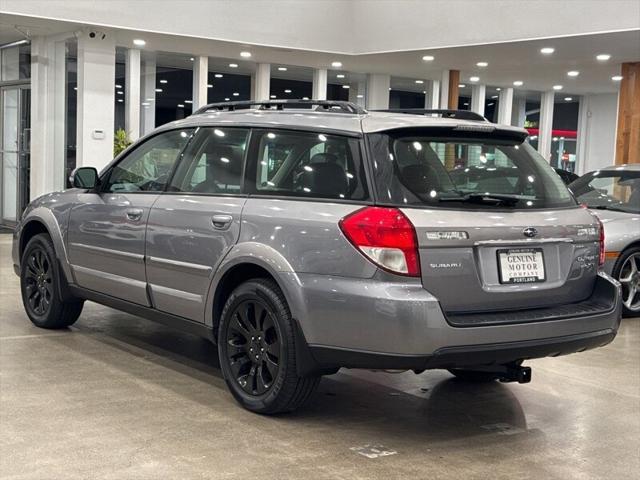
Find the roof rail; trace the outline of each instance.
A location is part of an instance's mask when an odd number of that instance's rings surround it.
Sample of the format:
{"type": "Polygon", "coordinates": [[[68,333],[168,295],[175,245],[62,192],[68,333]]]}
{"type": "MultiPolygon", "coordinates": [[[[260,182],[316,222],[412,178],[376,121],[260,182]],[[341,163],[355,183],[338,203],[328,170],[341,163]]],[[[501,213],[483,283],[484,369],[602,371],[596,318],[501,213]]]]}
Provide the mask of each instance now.
{"type": "Polygon", "coordinates": [[[367,112],[360,106],[354,103],[345,101],[323,100],[318,100],[288,99],[285,100],[247,101],[224,102],[207,104],[195,111],[192,115],[201,114],[211,110],[224,111],[232,111],[240,109],[248,109],[256,107],[261,110],[283,110],[287,108],[311,107],[316,106],[316,111],[323,111],[344,113],[357,114],[363,114],[367,112]]]}
{"type": "Polygon", "coordinates": [[[423,115],[440,116],[444,118],[450,118],[470,120],[483,121],[488,122],[488,120],[483,116],[477,113],[467,110],[445,109],[429,109],[409,108],[407,109],[396,109],[376,110],[374,111],[386,112],[410,114],[423,115]]]}

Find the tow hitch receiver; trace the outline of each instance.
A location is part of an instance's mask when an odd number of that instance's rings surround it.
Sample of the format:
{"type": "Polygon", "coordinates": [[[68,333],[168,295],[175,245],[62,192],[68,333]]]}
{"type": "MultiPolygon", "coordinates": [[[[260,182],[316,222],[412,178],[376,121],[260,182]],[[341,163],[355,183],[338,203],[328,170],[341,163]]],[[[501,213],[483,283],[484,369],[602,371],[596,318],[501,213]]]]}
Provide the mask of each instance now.
{"type": "Polygon", "coordinates": [[[531,379],[532,372],[530,367],[516,366],[506,366],[504,373],[501,372],[498,377],[501,382],[517,382],[521,384],[529,383],[531,379]]]}

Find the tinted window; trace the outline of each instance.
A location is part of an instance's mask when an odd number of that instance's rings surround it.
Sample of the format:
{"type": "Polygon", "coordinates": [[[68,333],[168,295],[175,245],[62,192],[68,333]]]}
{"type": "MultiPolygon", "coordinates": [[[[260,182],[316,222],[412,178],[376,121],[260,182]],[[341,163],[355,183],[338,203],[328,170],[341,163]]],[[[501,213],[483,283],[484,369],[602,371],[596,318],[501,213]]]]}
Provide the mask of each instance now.
{"type": "Polygon", "coordinates": [[[192,128],[161,133],[147,140],[129,153],[111,169],[103,190],[109,192],[155,192],[164,190],[178,157],[193,133],[192,128]]]}
{"type": "Polygon", "coordinates": [[[544,208],[576,205],[566,187],[547,162],[527,143],[500,142],[489,139],[450,139],[411,134],[405,134],[401,132],[372,134],[369,139],[373,154],[374,174],[380,202],[396,205],[424,205],[457,208],[462,204],[471,208],[485,208],[491,206],[515,208],[544,208]]]}
{"type": "Polygon", "coordinates": [[[303,197],[360,200],[368,198],[358,139],[319,133],[283,131],[256,131],[258,145],[257,154],[257,165],[254,178],[256,192],[262,194],[299,196],[303,197]]]}
{"type": "Polygon", "coordinates": [[[171,191],[217,194],[238,194],[241,190],[241,179],[244,156],[248,135],[248,129],[224,128],[212,128],[208,127],[200,130],[194,142],[189,148],[181,162],[170,188],[171,191]]]}
{"type": "Polygon", "coordinates": [[[592,208],[624,211],[634,213],[640,213],[640,171],[608,171],[604,170],[590,173],[573,182],[570,187],[576,196],[578,201],[592,208]]]}

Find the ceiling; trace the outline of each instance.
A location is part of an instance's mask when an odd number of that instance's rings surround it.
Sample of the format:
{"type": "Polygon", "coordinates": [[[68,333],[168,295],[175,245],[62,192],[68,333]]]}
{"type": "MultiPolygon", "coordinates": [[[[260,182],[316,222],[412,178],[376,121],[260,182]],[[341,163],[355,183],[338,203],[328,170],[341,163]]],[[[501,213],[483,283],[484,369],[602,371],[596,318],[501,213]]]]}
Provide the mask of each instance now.
{"type": "MultiPolygon", "coordinates": [[[[515,88],[518,93],[552,90],[553,85],[562,85],[561,95],[579,95],[591,93],[615,93],[619,84],[611,80],[612,75],[619,74],[621,62],[640,61],[640,29],[616,32],[469,46],[359,55],[338,55],[333,53],[250,45],[214,40],[154,33],[142,33],[131,30],[106,30],[114,36],[118,46],[130,47],[134,38],[143,38],[146,42],[145,51],[172,52],[158,54],[159,61],[174,62],[176,67],[189,68],[193,55],[205,55],[209,57],[209,69],[223,72],[248,74],[255,70],[256,62],[271,63],[273,77],[311,81],[313,68],[330,68],[333,61],[342,61],[342,68],[328,71],[330,83],[350,83],[364,80],[367,73],[392,73],[392,87],[421,92],[425,86],[416,84],[415,80],[440,79],[442,70],[456,69],[461,71],[461,84],[470,85],[470,76],[480,76],[479,83],[495,87],[511,87],[516,80],[524,81],[524,86],[515,88]],[[612,57],[606,62],[597,62],[595,55],[608,53],[612,57]],[[553,47],[556,51],[550,55],[542,55],[539,50],[544,47],[553,47]],[[249,60],[240,57],[240,51],[249,51],[252,55],[249,60]],[[421,58],[426,54],[434,56],[434,61],[425,62],[421,58]],[[566,76],[571,69],[581,73],[576,77],[566,76]],[[476,63],[481,61],[489,63],[485,68],[477,67],[476,63]],[[341,72],[346,75],[344,79],[334,77],[341,72]],[[232,70],[228,63],[235,63],[239,66],[232,70]],[[277,67],[287,67],[287,72],[280,72],[277,67]]],[[[36,35],[79,31],[87,26],[82,24],[8,15],[0,17],[0,42],[5,43],[24,38],[12,25],[18,25],[21,30],[36,35]]]]}

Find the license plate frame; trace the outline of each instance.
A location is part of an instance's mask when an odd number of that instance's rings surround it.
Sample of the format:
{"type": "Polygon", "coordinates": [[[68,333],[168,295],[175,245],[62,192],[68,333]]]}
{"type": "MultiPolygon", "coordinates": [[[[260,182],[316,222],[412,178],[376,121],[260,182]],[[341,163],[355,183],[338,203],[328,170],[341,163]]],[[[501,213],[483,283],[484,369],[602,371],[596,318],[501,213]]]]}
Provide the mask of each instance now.
{"type": "Polygon", "coordinates": [[[498,274],[500,283],[508,285],[519,284],[542,283],[546,281],[546,266],[544,258],[544,252],[542,248],[529,247],[525,248],[512,248],[498,249],[496,252],[498,274]],[[541,273],[541,275],[509,276],[505,278],[503,267],[508,268],[509,264],[507,260],[508,256],[514,254],[534,255],[537,273],[541,273]]]}

